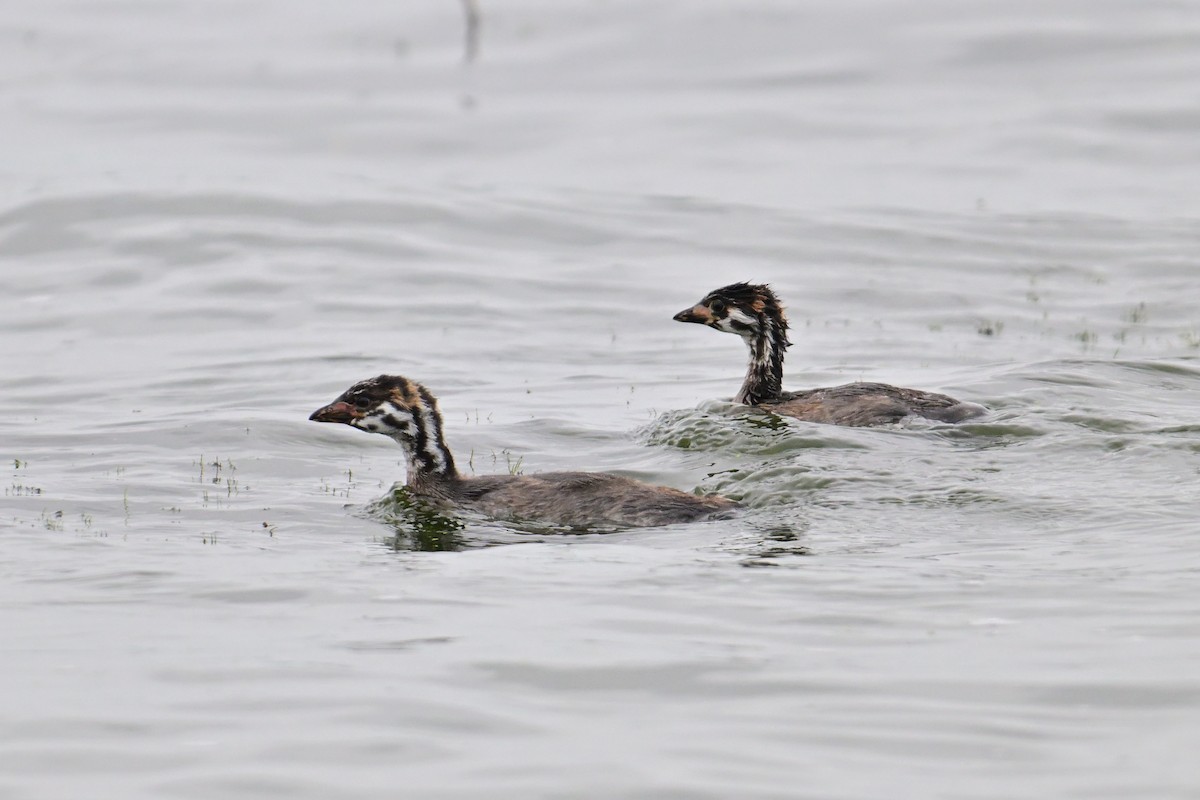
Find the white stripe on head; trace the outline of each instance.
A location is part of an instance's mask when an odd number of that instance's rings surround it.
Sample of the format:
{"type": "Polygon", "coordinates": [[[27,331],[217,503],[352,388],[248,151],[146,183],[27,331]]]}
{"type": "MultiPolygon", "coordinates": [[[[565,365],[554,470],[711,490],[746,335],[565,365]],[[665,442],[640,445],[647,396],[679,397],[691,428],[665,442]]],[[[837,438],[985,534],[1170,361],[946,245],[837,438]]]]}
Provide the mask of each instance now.
{"type": "Polygon", "coordinates": [[[738,335],[746,339],[751,339],[759,334],[759,320],[739,308],[729,307],[726,316],[716,321],[712,326],[720,330],[738,335]]]}
{"type": "Polygon", "coordinates": [[[727,316],[746,325],[755,325],[757,321],[755,318],[750,316],[739,308],[734,307],[729,309],[727,316]]]}
{"type": "Polygon", "coordinates": [[[410,436],[414,435],[414,417],[409,411],[401,409],[389,401],[384,401],[369,412],[360,421],[360,426],[370,431],[390,434],[395,432],[410,436]]]}

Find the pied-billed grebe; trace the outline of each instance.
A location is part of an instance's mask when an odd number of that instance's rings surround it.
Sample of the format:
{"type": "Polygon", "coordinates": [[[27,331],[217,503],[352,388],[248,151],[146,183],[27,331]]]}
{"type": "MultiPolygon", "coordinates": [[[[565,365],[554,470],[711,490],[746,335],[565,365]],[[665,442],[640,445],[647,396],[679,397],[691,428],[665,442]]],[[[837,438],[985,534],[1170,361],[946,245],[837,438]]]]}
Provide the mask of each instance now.
{"type": "Polygon", "coordinates": [[[525,475],[460,476],[443,438],[442,421],[434,396],[423,386],[402,376],[383,375],[354,384],[333,402],[312,413],[310,420],[346,424],[361,430],[390,436],[403,448],[407,461],[407,487],[413,494],[438,504],[457,506],[497,518],[526,520],[582,528],[597,526],[643,527],[693,521],[723,515],[737,507],[733,501],[719,496],[697,496],[671,488],[654,486],[616,475],[582,472],[566,472],[525,475]]]}
{"type": "Polygon", "coordinates": [[[803,420],[848,426],[867,426],[894,423],[908,416],[915,415],[942,422],[959,422],[983,414],[986,410],[978,404],[959,401],[945,395],[875,383],[857,382],[834,387],[788,392],[782,389],[783,364],[786,348],[791,344],[787,338],[788,325],[782,305],[768,285],[736,283],[710,292],[696,305],[675,315],[675,321],[696,323],[741,336],[749,348],[749,364],[746,377],[734,401],[803,420]]]}

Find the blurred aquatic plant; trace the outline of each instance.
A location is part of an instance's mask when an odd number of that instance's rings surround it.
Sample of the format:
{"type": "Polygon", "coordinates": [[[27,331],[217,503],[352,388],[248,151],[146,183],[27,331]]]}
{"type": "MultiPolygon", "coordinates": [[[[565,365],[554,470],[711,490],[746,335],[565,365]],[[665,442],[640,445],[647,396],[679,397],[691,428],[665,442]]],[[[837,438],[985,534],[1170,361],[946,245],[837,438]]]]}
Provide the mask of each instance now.
{"type": "Polygon", "coordinates": [[[463,57],[464,63],[472,63],[478,56],[479,52],[482,15],[477,0],[461,0],[464,12],[465,27],[464,32],[464,53],[463,57]]]}

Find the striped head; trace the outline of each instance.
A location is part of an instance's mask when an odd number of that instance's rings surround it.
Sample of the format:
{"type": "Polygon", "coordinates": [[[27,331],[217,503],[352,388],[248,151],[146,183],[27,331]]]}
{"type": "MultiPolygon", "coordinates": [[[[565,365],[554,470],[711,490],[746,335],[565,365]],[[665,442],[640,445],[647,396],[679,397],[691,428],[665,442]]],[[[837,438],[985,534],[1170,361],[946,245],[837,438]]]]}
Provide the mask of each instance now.
{"type": "Polygon", "coordinates": [[[787,321],[782,306],[769,286],[764,284],[749,284],[744,282],[732,284],[710,292],[696,305],[675,315],[673,320],[703,324],[721,331],[737,334],[748,340],[764,336],[784,348],[790,344],[787,340],[787,321]]]}
{"type": "Polygon", "coordinates": [[[435,475],[452,477],[456,474],[453,459],[443,440],[441,416],[434,396],[423,386],[402,376],[382,375],[355,383],[331,403],[312,413],[308,419],[315,421],[346,424],[367,432],[383,434],[396,440],[404,449],[408,458],[410,484],[422,477],[435,475]]]}
{"type": "Polygon", "coordinates": [[[710,292],[698,304],[675,315],[675,321],[698,323],[741,336],[749,348],[749,363],[746,377],[736,397],[735,402],[753,405],[778,399],[782,393],[782,375],[785,352],[790,345],[787,320],[782,306],[770,287],[764,284],[735,283],[710,292]]]}

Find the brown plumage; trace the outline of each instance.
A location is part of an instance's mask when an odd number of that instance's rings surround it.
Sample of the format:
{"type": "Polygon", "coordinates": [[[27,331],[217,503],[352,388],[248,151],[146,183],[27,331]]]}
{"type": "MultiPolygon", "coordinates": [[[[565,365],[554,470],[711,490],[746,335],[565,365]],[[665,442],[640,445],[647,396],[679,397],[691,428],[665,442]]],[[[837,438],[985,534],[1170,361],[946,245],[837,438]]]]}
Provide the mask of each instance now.
{"type": "Polygon", "coordinates": [[[697,323],[741,336],[749,348],[749,364],[746,377],[734,401],[806,421],[851,426],[868,426],[892,423],[913,415],[944,422],[959,422],[983,414],[986,410],[977,404],[959,401],[945,395],[883,384],[859,382],[833,387],[791,392],[782,390],[782,375],[785,352],[790,343],[787,336],[788,324],[782,304],[767,285],[736,283],[711,292],[694,306],[675,315],[676,321],[697,323]]]}
{"type": "Polygon", "coordinates": [[[354,384],[333,402],[312,413],[310,420],[347,424],[358,429],[391,437],[403,448],[407,461],[407,486],[411,493],[433,503],[475,511],[490,517],[530,521],[581,528],[604,526],[629,527],[655,526],[727,515],[737,504],[720,496],[697,496],[671,488],[646,484],[624,477],[601,473],[573,472],[467,477],[459,475],[442,435],[442,420],[434,396],[422,385],[401,376],[383,375],[354,384]]]}

